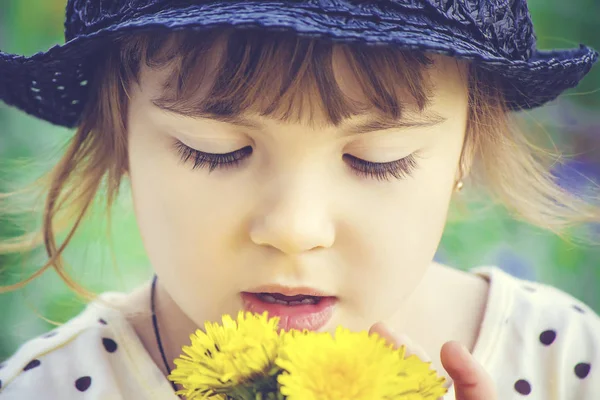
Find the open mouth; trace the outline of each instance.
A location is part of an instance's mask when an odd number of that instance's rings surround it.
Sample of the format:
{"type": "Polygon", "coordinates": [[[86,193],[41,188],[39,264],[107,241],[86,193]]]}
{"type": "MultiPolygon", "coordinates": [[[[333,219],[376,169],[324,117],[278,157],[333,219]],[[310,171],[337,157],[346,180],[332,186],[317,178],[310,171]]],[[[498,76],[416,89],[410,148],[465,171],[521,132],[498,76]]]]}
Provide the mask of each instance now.
{"type": "Polygon", "coordinates": [[[311,304],[317,304],[321,301],[322,297],[301,295],[289,296],[284,295],[279,293],[266,293],[257,293],[256,296],[264,302],[271,304],[277,304],[289,306],[295,306],[311,304]]]}
{"type": "Polygon", "coordinates": [[[279,328],[286,330],[294,329],[299,330],[318,330],[328,323],[332,317],[336,305],[339,300],[335,297],[325,297],[305,295],[299,295],[289,296],[278,293],[259,292],[261,293],[242,292],[241,296],[244,306],[244,310],[259,314],[266,312],[272,317],[279,317],[279,328]]]}

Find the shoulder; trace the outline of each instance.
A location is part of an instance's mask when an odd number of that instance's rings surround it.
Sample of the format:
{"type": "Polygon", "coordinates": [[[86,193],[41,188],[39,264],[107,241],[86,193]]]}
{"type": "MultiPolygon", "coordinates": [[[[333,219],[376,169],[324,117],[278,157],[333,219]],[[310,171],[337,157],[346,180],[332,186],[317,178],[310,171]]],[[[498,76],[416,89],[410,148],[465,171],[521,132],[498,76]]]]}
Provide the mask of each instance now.
{"type": "Polygon", "coordinates": [[[531,394],[537,398],[558,398],[566,400],[595,400],[600,390],[600,318],[592,309],[570,294],[551,286],[516,278],[496,268],[486,267],[474,271],[489,277],[491,284],[487,310],[482,329],[486,329],[478,346],[479,356],[484,357],[491,374],[495,375],[498,388],[506,397],[531,394]]]}
{"type": "Polygon", "coordinates": [[[58,398],[63,399],[75,398],[79,393],[94,390],[96,386],[103,386],[102,393],[105,398],[112,398],[110,392],[111,372],[116,364],[123,363],[122,335],[120,331],[124,320],[118,311],[92,303],[79,315],[65,324],[48,333],[28,341],[19,347],[15,354],[3,363],[0,369],[0,399],[58,398]]]}

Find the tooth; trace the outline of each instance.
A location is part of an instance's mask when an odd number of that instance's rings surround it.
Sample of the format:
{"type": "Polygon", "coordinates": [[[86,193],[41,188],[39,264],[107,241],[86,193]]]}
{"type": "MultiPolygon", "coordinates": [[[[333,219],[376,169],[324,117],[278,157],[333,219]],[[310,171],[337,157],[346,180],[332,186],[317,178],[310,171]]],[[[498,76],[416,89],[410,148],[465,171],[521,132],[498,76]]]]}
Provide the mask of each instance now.
{"type": "Polygon", "coordinates": [[[294,306],[312,304],[317,304],[320,299],[313,297],[306,297],[300,301],[296,300],[292,301],[287,301],[276,298],[272,295],[264,293],[259,294],[259,298],[264,301],[271,304],[276,304],[290,306],[294,306]]]}
{"type": "Polygon", "coordinates": [[[271,303],[275,303],[279,300],[276,299],[272,296],[268,294],[261,294],[260,297],[266,302],[271,303]]]}
{"type": "Polygon", "coordinates": [[[300,301],[295,301],[289,302],[289,305],[292,306],[304,305],[311,304],[316,304],[315,300],[312,298],[306,298],[300,301]]]}

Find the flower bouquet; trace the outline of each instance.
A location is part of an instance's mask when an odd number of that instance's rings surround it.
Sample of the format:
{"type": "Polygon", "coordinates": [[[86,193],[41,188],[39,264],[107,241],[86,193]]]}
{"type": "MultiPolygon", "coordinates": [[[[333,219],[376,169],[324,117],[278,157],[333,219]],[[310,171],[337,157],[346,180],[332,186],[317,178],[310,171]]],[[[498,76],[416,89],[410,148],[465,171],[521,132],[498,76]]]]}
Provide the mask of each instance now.
{"type": "Polygon", "coordinates": [[[215,323],[205,323],[205,332],[198,330],[190,336],[191,345],[182,347],[183,354],[174,361],[176,367],[168,378],[184,388],[176,393],[189,400],[202,399],[244,400],[380,400],[436,400],[448,391],[443,386],[445,379],[429,368],[431,363],[422,361],[414,355],[405,358],[405,346],[395,348],[378,335],[365,332],[352,332],[340,326],[334,334],[292,330],[288,331],[278,330],[278,317],[269,318],[266,313],[260,315],[241,311],[235,320],[229,315],[222,316],[222,325],[215,323]]]}

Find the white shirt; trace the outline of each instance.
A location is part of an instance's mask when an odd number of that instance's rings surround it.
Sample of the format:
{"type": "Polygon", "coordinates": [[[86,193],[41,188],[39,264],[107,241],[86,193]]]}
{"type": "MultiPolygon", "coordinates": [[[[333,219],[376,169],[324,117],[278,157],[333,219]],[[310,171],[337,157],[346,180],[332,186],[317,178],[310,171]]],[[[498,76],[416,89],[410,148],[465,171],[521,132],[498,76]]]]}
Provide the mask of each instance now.
{"type": "MultiPolygon", "coordinates": [[[[495,267],[480,267],[470,271],[486,277],[490,280],[489,296],[483,321],[473,354],[494,379],[500,400],[600,400],[600,318],[590,309],[572,296],[553,287],[518,279],[495,267]]],[[[26,342],[0,369],[0,400],[143,399],[177,400],[169,382],[154,363],[122,313],[96,300],[88,305],[84,312],[51,333],[26,342]]],[[[104,293],[101,298],[110,301],[124,295],[119,293],[104,293]]],[[[453,387],[444,399],[454,399],[453,387]]]]}

